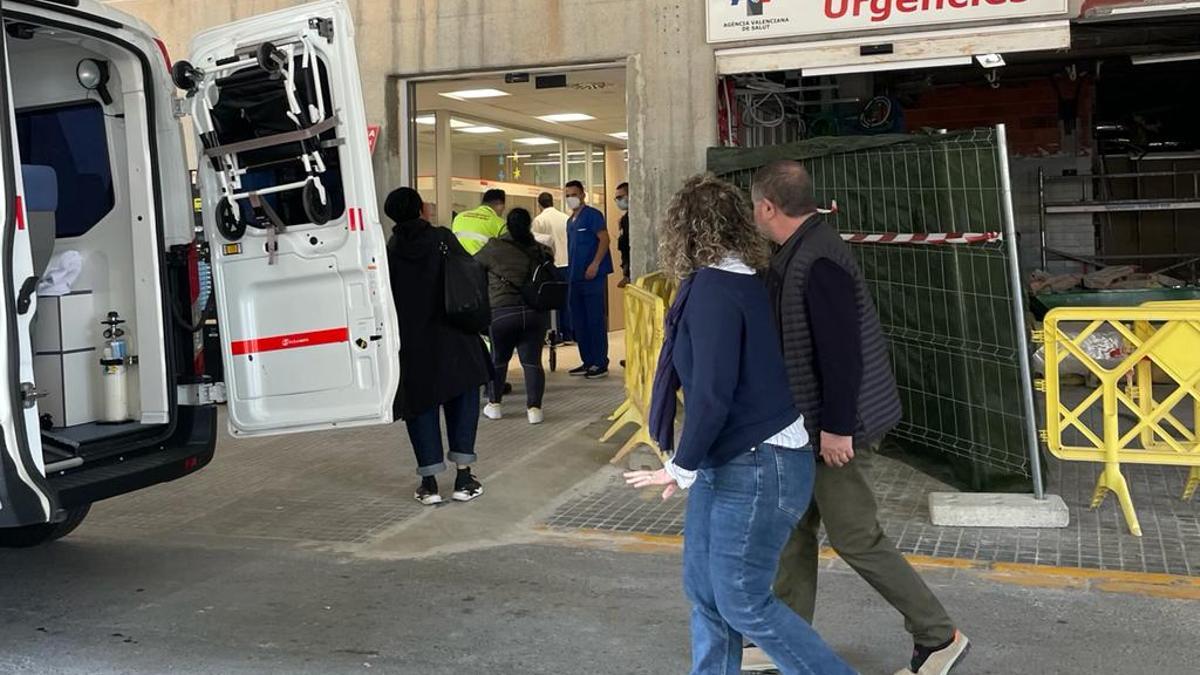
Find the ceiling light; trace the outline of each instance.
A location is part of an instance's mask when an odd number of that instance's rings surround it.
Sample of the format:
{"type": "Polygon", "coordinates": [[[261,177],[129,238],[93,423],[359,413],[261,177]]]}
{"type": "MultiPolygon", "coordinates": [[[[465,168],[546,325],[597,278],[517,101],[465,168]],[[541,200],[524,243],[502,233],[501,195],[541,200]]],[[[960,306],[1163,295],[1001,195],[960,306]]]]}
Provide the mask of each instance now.
{"type": "Polygon", "coordinates": [[[974,57],[981,67],[988,69],[1002,67],[1006,65],[1005,61],[1002,55],[997,53],[993,53],[989,54],[979,54],[974,57]]]}
{"type": "Polygon", "coordinates": [[[500,90],[489,88],[483,89],[471,89],[440,93],[438,95],[460,101],[489,98],[508,96],[508,93],[500,90]]]}
{"type": "Polygon", "coordinates": [[[493,126],[470,126],[459,129],[462,133],[477,134],[486,134],[497,133],[502,130],[493,126]]]}
{"type": "Polygon", "coordinates": [[[972,59],[969,55],[959,57],[952,57],[884,62],[849,64],[834,66],[810,68],[802,68],[803,77],[812,77],[844,74],[901,70],[952,66],[971,65],[972,59]]]}
{"type": "Polygon", "coordinates": [[[1181,52],[1183,53],[1165,54],[1136,55],[1130,57],[1132,65],[1142,65],[1200,60],[1200,52],[1181,52]]]}
{"type": "MultiPolygon", "coordinates": [[[[414,118],[414,122],[419,125],[433,126],[436,125],[436,115],[423,115],[414,118]]],[[[475,124],[456,119],[452,119],[450,123],[452,129],[465,129],[471,127],[478,126],[475,124]]]]}
{"type": "Polygon", "coordinates": [[[593,116],[581,113],[560,113],[540,116],[537,119],[547,122],[554,123],[582,122],[596,119],[593,116]]]}
{"type": "Polygon", "coordinates": [[[558,145],[561,141],[544,137],[530,137],[528,138],[517,138],[514,142],[524,145],[533,146],[558,145]]]}
{"type": "Polygon", "coordinates": [[[622,131],[623,132],[610,133],[609,136],[615,138],[622,140],[628,140],[628,132],[622,131]]]}

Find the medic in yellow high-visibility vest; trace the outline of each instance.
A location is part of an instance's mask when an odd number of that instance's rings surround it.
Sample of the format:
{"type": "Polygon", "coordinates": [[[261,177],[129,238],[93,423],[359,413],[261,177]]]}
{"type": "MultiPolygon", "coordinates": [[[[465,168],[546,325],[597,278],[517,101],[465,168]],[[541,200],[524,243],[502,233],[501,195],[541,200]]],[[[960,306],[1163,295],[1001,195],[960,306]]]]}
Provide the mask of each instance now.
{"type": "Polygon", "coordinates": [[[453,219],[452,230],[466,251],[472,255],[477,254],[487,243],[490,239],[500,237],[508,231],[503,217],[506,209],[506,194],[503,190],[491,189],[484,194],[482,204],[477,208],[461,213],[453,219]]]}

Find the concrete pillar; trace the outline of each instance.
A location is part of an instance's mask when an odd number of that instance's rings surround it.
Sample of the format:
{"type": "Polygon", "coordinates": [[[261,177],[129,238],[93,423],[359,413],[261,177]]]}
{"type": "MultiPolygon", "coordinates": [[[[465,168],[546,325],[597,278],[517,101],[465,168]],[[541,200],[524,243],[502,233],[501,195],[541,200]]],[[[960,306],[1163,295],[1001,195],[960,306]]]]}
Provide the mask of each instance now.
{"type": "Polygon", "coordinates": [[[716,71],[713,50],[705,42],[705,4],[700,2],[679,2],[672,0],[651,0],[642,14],[643,28],[642,50],[628,59],[628,114],[630,139],[631,241],[633,273],[638,276],[657,269],[657,225],[665,214],[669,201],[685,178],[704,170],[706,150],[717,141],[716,71]]]}

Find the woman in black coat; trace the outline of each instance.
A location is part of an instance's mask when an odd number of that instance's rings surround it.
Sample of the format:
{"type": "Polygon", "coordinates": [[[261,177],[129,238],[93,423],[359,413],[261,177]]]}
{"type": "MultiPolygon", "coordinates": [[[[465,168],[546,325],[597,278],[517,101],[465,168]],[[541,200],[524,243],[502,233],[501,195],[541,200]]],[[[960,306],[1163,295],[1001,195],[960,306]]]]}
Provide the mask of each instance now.
{"type": "Polygon", "coordinates": [[[404,420],[417,458],[421,483],[414,497],[426,506],[442,503],[436,476],[446,470],[446,458],[458,465],[453,500],[468,502],[481,495],[484,490],[469,468],[477,459],[475,445],[480,411],[480,387],[490,379],[485,346],[478,335],[469,334],[447,323],[444,307],[444,260],[441,246],[462,250],[458,241],[447,229],[433,226],[425,218],[425,203],[414,189],[400,188],[388,195],[384,211],[396,224],[387,246],[391,285],[401,332],[401,383],[395,402],[395,417],[404,420]],[[444,451],[440,419],[444,413],[449,454],[444,451]]]}

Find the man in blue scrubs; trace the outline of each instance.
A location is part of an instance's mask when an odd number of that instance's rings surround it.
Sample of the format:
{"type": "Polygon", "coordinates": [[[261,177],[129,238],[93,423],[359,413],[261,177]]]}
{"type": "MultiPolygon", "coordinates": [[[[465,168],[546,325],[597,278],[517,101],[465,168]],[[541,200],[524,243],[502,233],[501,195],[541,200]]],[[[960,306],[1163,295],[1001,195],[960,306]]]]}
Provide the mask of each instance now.
{"type": "Polygon", "coordinates": [[[596,379],[607,377],[609,364],[606,307],[607,277],[614,271],[610,250],[610,238],[603,213],[585,204],[586,194],[581,181],[571,181],[566,184],[564,193],[567,210],[571,214],[567,224],[569,256],[569,305],[573,328],[582,362],[580,367],[570,371],[570,375],[596,379]]]}

